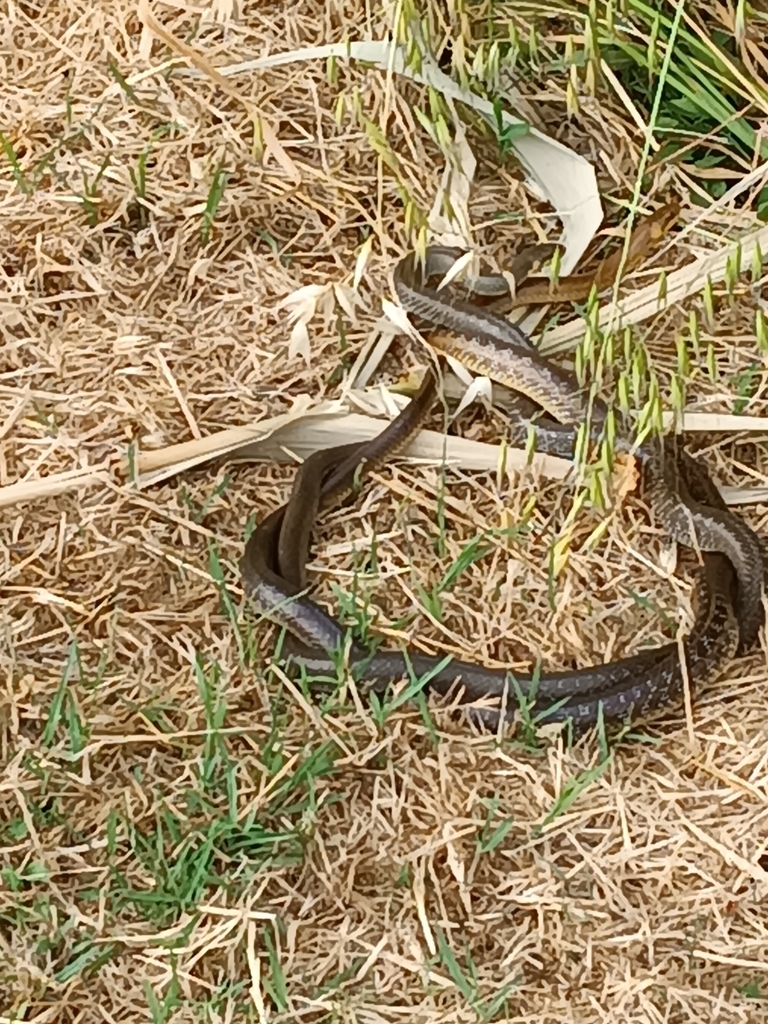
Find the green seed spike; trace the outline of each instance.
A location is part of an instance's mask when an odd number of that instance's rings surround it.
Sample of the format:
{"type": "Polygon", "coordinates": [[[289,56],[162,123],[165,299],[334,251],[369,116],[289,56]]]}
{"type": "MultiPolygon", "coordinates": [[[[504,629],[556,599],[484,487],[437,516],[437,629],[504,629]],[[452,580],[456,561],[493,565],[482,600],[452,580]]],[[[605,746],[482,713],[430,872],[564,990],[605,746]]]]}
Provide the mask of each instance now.
{"type": "Polygon", "coordinates": [[[603,345],[603,337],[598,327],[593,324],[588,328],[589,341],[590,373],[594,376],[597,364],[603,345]]]}
{"type": "Polygon", "coordinates": [[[530,465],[537,450],[537,434],[533,424],[529,423],[527,431],[526,443],[525,448],[526,462],[530,465]]]}
{"type": "Polygon", "coordinates": [[[494,41],[491,46],[489,53],[488,64],[486,75],[490,79],[490,83],[495,87],[498,87],[500,72],[500,49],[498,41],[494,41]]]}
{"type": "Polygon", "coordinates": [[[413,202],[407,194],[404,198],[404,225],[407,237],[411,237],[414,231],[414,215],[413,202]]]}
{"type": "Polygon", "coordinates": [[[662,432],[663,418],[661,401],[658,386],[658,382],[656,376],[652,375],[650,381],[648,399],[643,409],[642,417],[642,433],[662,432]]]}
{"type": "Polygon", "coordinates": [[[658,386],[655,378],[652,374],[649,381],[648,396],[642,414],[643,429],[647,431],[652,431],[656,424],[658,399],[658,386]]]}
{"type": "Polygon", "coordinates": [[[414,106],[412,109],[414,114],[427,135],[435,141],[437,141],[435,127],[433,119],[418,106],[414,106]]]}
{"type": "Polygon", "coordinates": [[[471,69],[472,75],[477,79],[481,81],[485,80],[485,70],[486,66],[485,51],[484,43],[478,45],[473,58],[471,69]]]}
{"type": "Polygon", "coordinates": [[[630,408],[630,381],[626,372],[622,372],[617,383],[617,391],[619,407],[623,415],[628,415],[630,408]]]}
{"type": "Polygon", "coordinates": [[[735,287],[738,277],[735,260],[735,254],[730,254],[726,259],[724,279],[729,300],[733,298],[735,287]]]}
{"type": "Polygon", "coordinates": [[[550,279],[554,285],[559,278],[563,251],[559,246],[555,251],[550,262],[550,271],[549,273],[550,279]]]}
{"type": "Polygon", "coordinates": [[[648,389],[650,397],[652,401],[658,401],[660,397],[660,392],[658,376],[652,368],[648,374],[649,387],[648,389]]]}
{"type": "Polygon", "coordinates": [[[635,358],[637,362],[641,376],[644,379],[648,377],[648,366],[646,350],[643,345],[637,345],[635,351],[635,358]]]}
{"type": "Polygon", "coordinates": [[[587,20],[584,27],[584,45],[585,55],[588,61],[596,66],[600,59],[599,48],[599,40],[598,21],[596,9],[596,4],[590,4],[590,9],[587,20]]]}
{"type": "Polygon", "coordinates": [[[347,96],[345,92],[340,92],[334,104],[333,116],[336,123],[340,128],[343,124],[347,103],[347,96]]]}
{"type": "Polygon", "coordinates": [[[705,315],[705,320],[708,330],[712,330],[714,326],[714,301],[713,288],[711,280],[708,276],[702,293],[705,315]]]}
{"type": "Polygon", "coordinates": [[[582,546],[582,550],[586,553],[590,553],[595,550],[610,526],[610,520],[606,517],[599,523],[589,535],[582,546]]]}
{"type": "Polygon", "coordinates": [[[604,21],[606,34],[611,35],[614,33],[615,19],[615,7],[614,0],[607,0],[604,12],[604,21]]]}
{"type": "Polygon", "coordinates": [[[689,327],[691,338],[692,347],[697,360],[698,361],[701,355],[701,338],[698,317],[695,309],[691,309],[689,317],[689,327]]]}
{"type": "Polygon", "coordinates": [[[605,506],[605,500],[602,475],[599,471],[590,475],[589,483],[588,487],[590,504],[602,510],[605,506]]]}
{"type": "Polygon", "coordinates": [[[586,503],[588,498],[588,494],[584,488],[580,487],[576,492],[570,509],[563,525],[563,534],[569,532],[586,503]]]}
{"type": "Polygon", "coordinates": [[[502,438],[499,447],[499,455],[497,465],[496,485],[499,490],[503,488],[507,473],[507,464],[509,445],[506,438],[502,438]]]}
{"type": "Polygon", "coordinates": [[[588,450],[588,438],[587,423],[581,422],[577,430],[574,454],[574,460],[577,466],[583,464],[584,459],[588,450]]]}
{"type": "Polygon", "coordinates": [[[623,354],[625,367],[629,367],[632,363],[633,349],[633,336],[631,326],[625,326],[623,333],[623,354]]]}
{"type": "Polygon", "coordinates": [[[642,376],[639,363],[637,359],[633,359],[631,367],[632,395],[633,402],[636,406],[642,399],[643,395],[642,376]]]}
{"type": "Polygon", "coordinates": [[[601,445],[599,458],[594,475],[598,481],[598,489],[593,493],[595,502],[601,505],[604,500],[603,485],[606,480],[610,479],[611,472],[613,464],[614,453],[610,450],[610,446],[604,442],[601,445]]]}
{"type": "Polygon", "coordinates": [[[666,271],[662,270],[659,276],[658,285],[658,295],[657,300],[660,304],[664,303],[667,297],[667,290],[668,280],[666,271]]]}
{"type": "Polygon", "coordinates": [[[591,373],[593,385],[596,382],[602,382],[604,378],[605,366],[605,341],[603,340],[600,346],[596,351],[596,358],[591,373]]]}
{"type": "Polygon", "coordinates": [[[595,334],[592,328],[588,325],[584,337],[585,345],[587,350],[585,354],[588,370],[589,368],[590,377],[594,379],[595,375],[595,357],[597,349],[595,334]]]}
{"type": "Polygon", "coordinates": [[[395,30],[397,42],[401,45],[414,39],[414,35],[410,30],[411,21],[416,20],[414,11],[411,3],[403,3],[399,8],[398,14],[395,26],[395,30]]]}
{"type": "Polygon", "coordinates": [[[392,150],[387,139],[379,126],[366,118],[365,129],[368,140],[371,147],[384,164],[394,173],[398,173],[399,169],[399,162],[395,154],[392,150]]]}
{"type": "Polygon", "coordinates": [[[585,381],[584,368],[585,361],[584,346],[580,344],[576,349],[574,355],[574,368],[577,380],[582,387],[585,381]]]}
{"type": "Polygon", "coordinates": [[[613,453],[615,451],[616,431],[616,418],[613,408],[609,408],[606,416],[605,425],[605,435],[604,442],[606,449],[610,454],[609,464],[612,465],[613,453]]]}
{"type": "Polygon", "coordinates": [[[535,60],[538,54],[538,50],[539,46],[538,41],[538,33],[535,25],[532,21],[529,28],[528,41],[528,56],[531,62],[535,60]]]}
{"type": "Polygon", "coordinates": [[[564,62],[566,66],[570,68],[574,62],[574,43],[572,35],[569,34],[566,38],[564,49],[564,62]]]}
{"type": "Polygon", "coordinates": [[[613,367],[615,362],[615,348],[616,336],[614,331],[611,331],[605,336],[602,350],[604,362],[606,366],[613,367]]]}
{"type": "Polygon", "coordinates": [[[757,345],[760,352],[764,354],[768,353],[768,327],[764,313],[761,309],[756,309],[755,330],[757,345]]]}
{"type": "Polygon", "coordinates": [[[739,47],[743,45],[745,40],[747,19],[746,14],[746,4],[745,0],[737,0],[734,16],[734,37],[736,42],[739,47]]]}
{"type": "Polygon", "coordinates": [[[591,96],[595,94],[600,64],[599,37],[597,26],[597,16],[591,12],[595,4],[591,4],[590,12],[584,27],[584,52],[587,63],[585,70],[585,85],[591,96]]]}
{"type": "Polygon", "coordinates": [[[657,13],[652,23],[650,35],[648,40],[647,57],[649,80],[652,80],[656,73],[658,53],[657,52],[657,44],[659,35],[660,21],[659,15],[657,13]]]}
{"type": "Polygon", "coordinates": [[[606,494],[610,487],[611,471],[612,463],[607,452],[601,450],[600,459],[592,474],[589,483],[590,500],[593,506],[599,509],[604,510],[606,506],[606,494]]]}
{"type": "Polygon", "coordinates": [[[453,222],[455,219],[455,213],[449,193],[446,191],[443,195],[442,203],[441,203],[444,215],[449,222],[453,222]]]}
{"type": "Polygon", "coordinates": [[[672,407],[675,412],[682,413],[685,405],[685,382],[678,374],[673,374],[671,379],[670,388],[670,399],[672,407]]]}
{"type": "Polygon", "coordinates": [[[597,91],[598,75],[596,69],[596,61],[592,60],[586,65],[584,77],[584,82],[585,88],[589,95],[594,97],[597,91]]]}
{"type": "MultiPolygon", "coordinates": [[[[408,220],[410,224],[410,230],[415,239],[416,244],[420,244],[422,237],[426,240],[426,233],[418,207],[415,202],[409,200],[408,215],[408,220]]],[[[426,243],[425,241],[423,249],[419,249],[419,255],[422,260],[426,255],[426,243]]]]}
{"type": "Polygon", "coordinates": [[[405,50],[405,63],[417,76],[421,70],[423,59],[418,39],[414,36],[408,35],[405,50]]]}
{"type": "Polygon", "coordinates": [[[416,253],[422,260],[426,258],[427,240],[427,225],[422,223],[419,228],[416,240],[415,249],[416,253]]]}
{"type": "Polygon", "coordinates": [[[593,283],[587,300],[586,313],[586,318],[591,330],[595,336],[599,336],[599,298],[596,286],[593,283]]]}
{"type": "Polygon", "coordinates": [[[690,373],[690,362],[688,350],[684,337],[679,333],[676,338],[677,360],[677,372],[682,377],[687,378],[690,373]]]}
{"type": "Polygon", "coordinates": [[[337,83],[338,75],[338,66],[336,57],[332,55],[327,59],[326,66],[326,73],[328,84],[332,86],[337,83]]]}
{"type": "Polygon", "coordinates": [[[658,383],[656,380],[656,392],[653,406],[654,418],[654,427],[657,434],[659,435],[663,434],[664,426],[663,405],[658,387],[658,383]]]}
{"type": "Polygon", "coordinates": [[[756,243],[753,252],[750,272],[751,282],[754,284],[762,278],[763,268],[763,255],[759,243],[756,243]]]}
{"type": "MultiPolygon", "coordinates": [[[[566,87],[566,108],[568,113],[572,115],[576,114],[580,111],[577,91],[574,85],[573,76],[571,76],[568,81],[566,87]]],[[[573,66],[572,71],[577,70],[573,66]]]]}
{"type": "Polygon", "coordinates": [[[606,449],[605,457],[604,468],[601,472],[601,500],[603,503],[603,507],[606,507],[611,488],[611,483],[615,465],[615,452],[606,449]]]}
{"type": "Polygon", "coordinates": [[[551,572],[554,579],[557,579],[567,563],[570,546],[570,531],[558,539],[553,546],[551,558],[551,572]]]}
{"type": "Polygon", "coordinates": [[[510,49],[517,53],[520,49],[520,34],[516,26],[513,22],[509,22],[509,29],[507,33],[507,38],[509,42],[510,49]]]}
{"type": "Polygon", "coordinates": [[[718,368],[714,345],[710,342],[707,347],[706,364],[708,373],[712,382],[716,383],[718,379],[718,368]]]}
{"type": "Polygon", "coordinates": [[[537,506],[537,495],[534,493],[530,494],[525,503],[521,512],[521,520],[526,521],[531,517],[537,506]]]}
{"type": "Polygon", "coordinates": [[[435,123],[435,134],[437,143],[443,152],[447,151],[451,149],[452,141],[450,130],[444,118],[441,115],[435,123]]]}

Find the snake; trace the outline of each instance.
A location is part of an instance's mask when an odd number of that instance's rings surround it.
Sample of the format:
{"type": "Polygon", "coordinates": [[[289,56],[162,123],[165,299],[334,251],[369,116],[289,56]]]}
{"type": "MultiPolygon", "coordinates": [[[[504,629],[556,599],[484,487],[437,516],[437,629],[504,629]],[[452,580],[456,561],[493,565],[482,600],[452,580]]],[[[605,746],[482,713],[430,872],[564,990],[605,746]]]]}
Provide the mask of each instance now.
{"type": "Polygon", "coordinates": [[[593,289],[599,293],[613,285],[619,271],[623,266],[623,272],[628,273],[635,269],[652,249],[664,238],[680,215],[680,201],[674,198],[649,215],[641,219],[631,233],[626,248],[626,258],[621,247],[601,261],[594,272],[569,275],[561,278],[556,282],[540,281],[528,281],[514,292],[514,306],[520,306],[560,302],[580,302],[586,300],[593,289]]]}
{"type": "MultiPolygon", "coordinates": [[[[378,693],[410,673],[426,678],[429,689],[445,695],[459,685],[462,703],[474,703],[483,698],[501,698],[501,707],[471,708],[472,718],[490,728],[514,714],[520,698],[534,701],[538,721],[568,721],[577,732],[590,728],[602,717],[606,722],[623,721],[630,715],[643,717],[681,698],[686,676],[698,684],[708,678],[724,660],[752,644],[760,623],[748,558],[761,550],[759,541],[749,528],[729,512],[703,467],[689,458],[674,459],[674,479],[659,465],[658,451],[645,456],[665,524],[679,541],[701,549],[703,567],[698,594],[698,615],[681,648],[676,641],[617,661],[584,669],[529,675],[416,651],[370,651],[348,637],[343,627],[306,595],[306,563],[312,526],[319,510],[348,497],[366,474],[408,443],[430,409],[436,393],[436,378],[430,369],[411,403],[373,440],[319,451],[302,463],[289,501],[261,522],[247,542],[240,567],[246,593],[266,617],[287,628],[290,658],[314,676],[334,676],[343,650],[353,674],[378,693]]],[[[571,375],[538,355],[526,335],[503,318],[443,296],[425,286],[424,281],[443,269],[452,252],[432,247],[422,282],[416,281],[414,253],[397,266],[394,285],[404,307],[421,318],[457,329],[474,350],[470,357],[474,367],[536,401],[546,411],[563,420],[555,443],[560,446],[583,416],[583,402],[571,375]]],[[[500,287],[488,277],[479,283],[489,295],[500,287]]]]}
{"type": "MultiPolygon", "coordinates": [[[[482,374],[537,405],[546,414],[551,426],[534,423],[534,435],[541,450],[573,457],[574,425],[589,421],[591,437],[597,439],[606,426],[609,411],[607,405],[594,396],[590,403],[570,372],[539,353],[523,330],[503,317],[429,287],[429,279],[442,275],[455,260],[456,249],[434,246],[428,249],[420,276],[417,253],[409,253],[396,267],[394,278],[397,295],[404,309],[427,322],[451,328],[452,333],[438,332],[430,338],[430,346],[441,355],[453,357],[474,372],[482,374]],[[562,429],[551,425],[553,418],[562,429]]],[[[685,492],[685,484],[680,478],[680,468],[687,459],[683,453],[671,452],[675,445],[655,436],[638,445],[620,435],[615,440],[616,450],[633,454],[642,466],[646,497],[667,533],[678,543],[689,548],[724,554],[733,563],[738,579],[740,614],[740,650],[747,651],[756,642],[763,619],[762,599],[765,573],[762,542],[746,523],[727,509],[701,503],[685,492]]],[[[482,287],[485,294],[502,287],[497,275],[487,275],[472,283],[473,291],[482,287]]]]}
{"type": "MultiPolygon", "coordinates": [[[[576,735],[592,727],[601,715],[606,723],[622,722],[630,713],[642,718],[680,698],[684,691],[685,672],[698,683],[735,652],[738,641],[738,621],[734,592],[735,576],[730,562],[721,554],[704,554],[696,623],[683,644],[687,670],[683,670],[677,641],[606,664],[575,670],[526,674],[506,669],[489,668],[441,654],[426,655],[417,651],[370,651],[353,640],[350,646],[344,627],[304,593],[308,541],[315,512],[339,502],[353,492],[355,475],[363,462],[370,472],[388,456],[388,445],[403,447],[418,427],[420,412],[433,385],[424,383],[416,397],[386,429],[390,437],[376,436],[374,449],[368,441],[316,451],[300,465],[289,500],[263,520],[249,538],[240,565],[248,597],[267,617],[285,628],[289,639],[286,654],[314,680],[335,678],[342,651],[354,676],[379,695],[408,675],[428,679],[428,689],[444,697],[460,685],[462,704],[474,704],[486,698],[499,698],[506,708],[471,707],[469,716],[486,728],[497,728],[501,717],[510,720],[521,699],[534,702],[537,724],[569,721],[576,735]]],[[[710,489],[709,500],[722,502],[718,490],[698,466],[693,485],[710,489]]]]}

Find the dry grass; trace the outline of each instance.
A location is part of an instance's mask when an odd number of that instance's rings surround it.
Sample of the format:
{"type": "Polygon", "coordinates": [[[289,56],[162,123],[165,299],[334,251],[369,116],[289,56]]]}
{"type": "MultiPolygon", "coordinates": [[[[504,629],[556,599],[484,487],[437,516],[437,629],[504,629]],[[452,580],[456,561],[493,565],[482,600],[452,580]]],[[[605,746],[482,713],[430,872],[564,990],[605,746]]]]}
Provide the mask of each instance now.
{"type": "MultiPolygon", "coordinates": [[[[90,487],[4,509],[0,524],[2,660],[2,874],[0,878],[0,1020],[95,1022],[219,1020],[449,1022],[494,1018],[518,1022],[757,1021],[765,1012],[767,954],[768,772],[764,651],[737,662],[696,703],[690,724],[680,710],[604,759],[593,740],[571,751],[474,735],[446,708],[402,706],[381,723],[353,698],[317,705],[268,663],[275,633],[244,610],[237,568],[248,517],[259,519],[283,499],[293,471],[268,464],[192,472],[141,492],[117,472],[133,443],[145,451],[286,412],[295,393],[330,396],[374,325],[392,261],[408,244],[394,182],[351,119],[332,120],[337,93],[318,66],[292,66],[252,78],[247,87],[305,173],[295,186],[274,161],[265,171],[249,156],[252,139],[244,107],[209,83],[151,74],[126,94],[114,81],[148,66],[137,15],[119,0],[88,4],[11,4],[4,11],[3,120],[25,173],[25,194],[3,163],[0,388],[0,486],[98,466],[108,470],[90,487]],[[369,227],[376,233],[357,321],[313,322],[311,364],[285,355],[289,325],[277,302],[299,286],[349,281],[369,227]],[[206,244],[200,235],[220,164],[228,173],[206,244]],[[154,132],[143,201],[137,202],[135,178],[154,132]]],[[[670,552],[636,496],[629,499],[596,552],[581,547],[597,519],[579,520],[570,563],[550,590],[546,555],[568,507],[563,483],[462,473],[401,462],[376,479],[360,506],[330,516],[314,564],[318,598],[372,617],[378,632],[490,662],[587,664],[661,640],[689,610],[690,580],[674,576],[670,552]],[[445,577],[462,558],[470,564],[448,587],[445,577]],[[467,559],[480,538],[482,558],[467,559]]],[[[260,5],[228,21],[228,3],[211,4],[197,42],[215,64],[367,30],[361,7],[260,5]]],[[[715,384],[698,370],[690,384],[691,409],[728,412],[746,372],[759,382],[749,413],[765,413],[763,364],[754,341],[754,293],[742,278],[730,302],[720,288],[712,340],[722,374],[715,384]]],[[[413,89],[359,69],[340,70],[342,85],[365,82],[368,115],[375,123],[389,110],[388,133],[413,191],[428,210],[441,172],[441,157],[412,122],[413,89]]],[[[639,151],[618,110],[589,111],[568,126],[566,140],[630,190],[639,151]]],[[[480,165],[471,209],[477,225],[500,209],[536,209],[511,170],[497,171],[492,146],[473,138],[480,165]]],[[[714,438],[703,453],[723,484],[766,483],[762,438],[714,438]]],[[[661,377],[675,365],[674,340],[696,299],[660,312],[642,327],[661,377]]],[[[736,220],[714,212],[663,257],[669,267],[720,245],[736,220]]],[[[502,264],[531,227],[522,220],[482,235],[502,264]]],[[[466,413],[457,427],[469,436],[494,438],[499,422],[466,413]]],[[[199,12],[160,10],[181,38],[199,24],[199,12]]],[[[753,505],[742,512],[760,530],[766,509],[753,505]]]]}

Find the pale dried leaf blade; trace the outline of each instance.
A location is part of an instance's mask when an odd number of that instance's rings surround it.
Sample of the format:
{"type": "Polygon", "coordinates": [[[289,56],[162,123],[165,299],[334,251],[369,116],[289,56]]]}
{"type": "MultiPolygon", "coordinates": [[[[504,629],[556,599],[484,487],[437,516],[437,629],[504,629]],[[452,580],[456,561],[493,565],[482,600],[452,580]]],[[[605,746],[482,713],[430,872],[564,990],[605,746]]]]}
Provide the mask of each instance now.
{"type": "MultiPolygon", "coordinates": [[[[758,247],[764,258],[768,255],[768,225],[751,233],[738,242],[725,245],[715,253],[705,255],[694,262],[671,273],[667,279],[666,298],[660,303],[658,285],[654,283],[630,294],[616,304],[610,303],[600,308],[599,323],[601,327],[616,330],[623,326],[639,323],[656,315],[662,310],[700,292],[709,277],[713,283],[721,283],[725,278],[729,260],[734,258],[737,251],[741,247],[743,265],[748,267],[758,247]]],[[[540,344],[540,350],[544,355],[572,349],[583,335],[587,321],[580,317],[557,326],[547,333],[540,344]]]]}
{"type": "Polygon", "coordinates": [[[451,355],[446,355],[445,361],[461,385],[468,389],[473,387],[475,378],[471,371],[466,368],[461,362],[451,355]]]}
{"type": "MultiPolygon", "coordinates": [[[[511,144],[529,176],[529,185],[550,203],[563,222],[563,232],[560,240],[564,250],[561,266],[563,274],[571,273],[595,235],[604,217],[594,169],[589,162],[564,145],[531,127],[527,134],[513,138],[511,144]]],[[[424,61],[420,72],[416,72],[407,65],[402,51],[384,42],[372,41],[309,47],[280,53],[220,68],[221,75],[232,76],[292,63],[336,57],[341,61],[356,60],[363,61],[431,86],[444,95],[466,104],[478,111],[492,124],[496,124],[496,111],[490,102],[461,87],[428,60],[424,61]]],[[[503,126],[520,125],[522,121],[501,109],[503,126]]]]}
{"type": "Polygon", "coordinates": [[[372,233],[364,242],[359,251],[356,257],[352,288],[357,291],[360,285],[372,251],[374,240],[374,236],[372,233]]]}
{"type": "MultiPolygon", "coordinates": [[[[257,441],[250,441],[239,449],[237,457],[262,460],[290,461],[286,454],[287,450],[303,458],[316,451],[337,445],[370,440],[380,432],[386,421],[381,418],[357,413],[333,413],[329,411],[318,417],[314,409],[312,415],[289,423],[257,441]]],[[[494,471],[498,465],[501,449],[499,445],[476,441],[423,428],[402,452],[404,457],[454,466],[477,471],[494,471]]],[[[569,460],[536,454],[530,464],[534,471],[552,479],[564,479],[572,473],[573,465],[569,460]]],[[[507,448],[505,459],[509,468],[527,471],[528,461],[525,451],[507,448]]]]}
{"type": "MultiPolygon", "coordinates": [[[[230,428],[192,441],[183,442],[153,451],[139,452],[136,465],[140,486],[147,486],[215,458],[233,454],[252,445],[257,445],[294,421],[300,421],[308,416],[317,417],[338,415],[339,406],[338,402],[325,402],[317,404],[311,396],[304,394],[295,398],[289,411],[279,416],[266,419],[254,426],[230,428]]],[[[125,473],[131,468],[126,463],[125,473]]]]}
{"type": "Polygon", "coordinates": [[[458,415],[466,408],[473,404],[479,399],[489,404],[492,393],[492,384],[489,378],[484,376],[478,376],[473,379],[467,388],[457,408],[456,415],[458,415]]]}
{"type": "Polygon", "coordinates": [[[402,333],[418,341],[419,337],[418,331],[414,328],[409,319],[407,312],[401,305],[393,303],[390,299],[382,298],[381,303],[383,312],[389,321],[402,333]]]}
{"type": "Polygon", "coordinates": [[[443,171],[440,186],[436,193],[429,219],[429,224],[435,237],[444,245],[466,246],[472,236],[469,203],[476,167],[476,161],[460,120],[455,118],[455,136],[451,156],[443,171]],[[446,194],[448,198],[447,208],[452,212],[452,218],[447,217],[444,211],[446,207],[445,198],[446,194]]]}
{"type": "Polygon", "coordinates": [[[89,468],[56,473],[40,479],[32,479],[20,481],[0,487],[0,509],[24,506],[32,502],[101,485],[110,480],[110,470],[106,467],[93,469],[89,468]]]}
{"type": "Polygon", "coordinates": [[[331,286],[327,285],[305,285],[296,289],[278,301],[275,309],[289,309],[291,317],[303,316],[310,317],[314,315],[321,300],[331,286]]]}
{"type": "Polygon", "coordinates": [[[333,289],[336,300],[350,320],[354,323],[356,316],[356,309],[357,305],[362,303],[360,296],[352,289],[342,284],[334,284],[333,289]]]}
{"type": "Polygon", "coordinates": [[[387,317],[381,317],[376,323],[370,335],[362,347],[349,373],[348,387],[360,389],[367,385],[391,346],[392,342],[400,332],[396,326],[387,317]]]}
{"type": "Polygon", "coordinates": [[[293,359],[299,357],[303,359],[308,366],[311,360],[311,346],[308,329],[304,319],[300,319],[294,325],[290,333],[288,349],[288,358],[293,359]]]}
{"type": "Polygon", "coordinates": [[[453,264],[445,274],[439,283],[439,288],[446,287],[454,281],[463,277],[466,272],[474,263],[475,257],[473,251],[467,251],[457,258],[453,264]]]}

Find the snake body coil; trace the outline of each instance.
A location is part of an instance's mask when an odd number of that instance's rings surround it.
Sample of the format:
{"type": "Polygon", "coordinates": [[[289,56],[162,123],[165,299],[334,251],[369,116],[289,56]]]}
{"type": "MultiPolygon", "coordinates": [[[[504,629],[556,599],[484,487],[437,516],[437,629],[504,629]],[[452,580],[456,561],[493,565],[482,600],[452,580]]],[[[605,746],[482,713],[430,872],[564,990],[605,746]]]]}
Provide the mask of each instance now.
{"type": "MultiPolygon", "coordinates": [[[[463,688],[462,702],[472,704],[486,698],[498,698],[509,720],[518,706],[518,694],[526,700],[535,699],[534,715],[539,723],[570,721],[576,733],[593,726],[601,713],[606,722],[619,722],[631,714],[643,717],[681,698],[685,677],[678,643],[673,641],[655,649],[606,664],[578,670],[528,675],[505,669],[492,669],[439,655],[429,656],[417,652],[377,651],[372,654],[353,643],[345,653],[354,676],[377,694],[412,674],[417,678],[427,677],[429,690],[445,695],[458,685],[463,688]]],[[[291,659],[313,677],[334,678],[347,640],[344,628],[303,593],[295,563],[307,557],[295,547],[291,564],[281,566],[278,559],[278,542],[284,517],[292,501],[298,507],[323,506],[322,481],[347,452],[329,449],[315,453],[302,466],[304,472],[288,503],[272,513],[253,531],[240,565],[249,598],[271,618],[287,629],[291,659]]],[[[717,554],[705,556],[697,620],[683,647],[689,679],[699,682],[734,652],[739,632],[733,604],[734,573],[728,560],[717,554]]],[[[474,708],[470,711],[477,721],[495,729],[503,712],[498,707],[474,708]]]]}
{"type": "MultiPolygon", "coordinates": [[[[448,326],[463,333],[460,340],[442,332],[431,340],[432,346],[443,355],[456,358],[473,371],[484,375],[533,401],[563,425],[570,426],[589,420],[592,436],[597,437],[605,425],[608,408],[596,398],[590,405],[572,376],[537,352],[524,332],[499,316],[479,315],[477,310],[428,286],[429,279],[443,273],[452,250],[438,248],[428,250],[421,278],[415,254],[411,253],[397,265],[394,284],[403,308],[433,324],[448,326]]],[[[724,507],[716,509],[692,500],[679,476],[680,459],[668,451],[662,439],[654,438],[637,447],[623,437],[616,438],[616,450],[632,451],[643,465],[646,495],[661,523],[673,539],[685,547],[724,554],[733,563],[739,582],[741,650],[748,650],[756,641],[763,618],[762,598],[764,578],[762,546],[759,539],[743,521],[724,507]]],[[[489,292],[494,275],[482,278],[484,294],[489,292]]]]}
{"type": "MultiPolygon", "coordinates": [[[[683,454],[665,458],[660,442],[639,449],[652,505],[667,530],[681,543],[704,552],[696,622],[681,646],[675,641],[635,656],[581,670],[528,675],[415,652],[366,651],[353,641],[345,651],[351,671],[369,688],[379,693],[411,673],[428,679],[428,688],[444,695],[459,683],[464,704],[486,698],[500,698],[500,706],[471,709],[477,721],[494,728],[503,714],[509,719],[518,705],[518,695],[534,700],[537,721],[570,721],[577,733],[594,725],[601,713],[607,723],[647,715],[680,699],[686,676],[695,684],[707,679],[726,658],[754,643],[762,619],[762,548],[748,526],[728,511],[703,468],[683,454]]],[[[315,452],[300,468],[289,501],[261,522],[247,543],[240,567],[248,596],[265,615],[288,630],[290,658],[313,676],[337,676],[338,658],[348,641],[343,627],[304,594],[311,527],[319,510],[347,496],[362,476],[408,443],[435,400],[436,379],[428,370],[417,396],[373,441],[315,452]]],[[[409,255],[397,268],[394,282],[404,308],[429,321],[461,331],[465,342],[453,349],[441,338],[438,349],[532,399],[562,423],[536,427],[545,450],[549,439],[559,455],[575,436],[572,424],[582,421],[587,408],[573,378],[538,354],[525,334],[502,318],[429,289],[423,281],[445,267],[446,250],[435,250],[422,281],[417,281],[415,259],[409,255]]],[[[500,286],[489,276],[474,290],[496,295],[500,286]]],[[[604,407],[598,405],[592,429],[604,422],[604,407]]]]}

